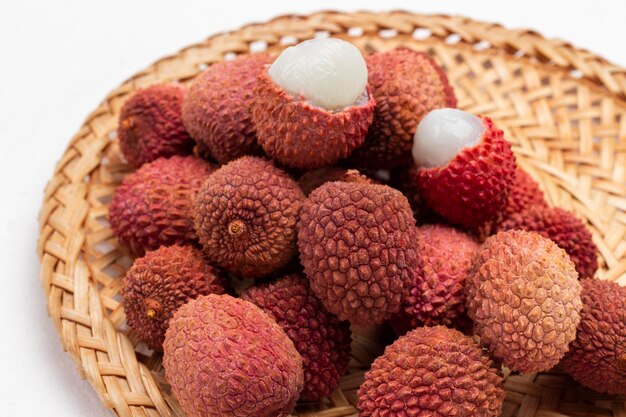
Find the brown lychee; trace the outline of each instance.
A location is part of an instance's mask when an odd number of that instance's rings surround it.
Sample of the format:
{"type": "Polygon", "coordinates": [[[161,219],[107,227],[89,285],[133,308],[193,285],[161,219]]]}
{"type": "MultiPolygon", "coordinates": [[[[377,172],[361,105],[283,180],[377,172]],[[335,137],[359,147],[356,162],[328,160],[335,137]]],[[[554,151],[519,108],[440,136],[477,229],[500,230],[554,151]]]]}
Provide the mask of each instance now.
{"type": "Polygon", "coordinates": [[[357,392],[359,417],[403,417],[408,416],[451,417],[463,416],[470,417],[496,417],[500,415],[504,398],[503,379],[498,369],[483,349],[471,338],[455,330],[440,326],[418,328],[401,337],[385,349],[385,353],[374,361],[370,371],[365,374],[365,380],[357,392]]]}
{"type": "Polygon", "coordinates": [[[189,417],[285,417],[289,416],[303,386],[302,359],[289,338],[276,322],[254,304],[225,295],[210,294],[191,301],[178,309],[171,320],[165,337],[163,363],[168,381],[185,414],[189,417]]]}
{"type": "Polygon", "coordinates": [[[190,155],[195,143],[184,128],[181,115],[182,104],[186,91],[184,86],[177,84],[160,84],[137,90],[123,106],[120,114],[118,130],[121,151],[126,159],[132,166],[137,167],[161,157],[169,157],[175,155],[190,155]]]}
{"type": "Polygon", "coordinates": [[[399,313],[393,316],[389,322],[398,333],[402,334],[419,326],[443,325],[464,330],[471,328],[466,312],[464,287],[466,278],[471,266],[472,260],[479,247],[478,243],[469,235],[448,226],[440,225],[427,225],[418,227],[417,238],[418,264],[414,282],[410,285],[408,296],[404,299],[399,313]]]}
{"type": "Polygon", "coordinates": [[[585,386],[602,393],[626,395],[626,289],[613,282],[595,279],[582,280],[582,301],[581,322],[578,328],[576,339],[570,344],[568,352],[562,362],[563,369],[567,372],[576,380],[585,386]]]}
{"type": "Polygon", "coordinates": [[[203,185],[195,201],[195,226],[201,243],[208,258],[234,275],[249,278],[256,278],[278,271],[289,263],[297,253],[296,242],[296,225],[304,197],[296,182],[283,171],[277,168],[269,161],[256,157],[245,156],[227,164],[216,171],[203,185]]]}
{"type": "Polygon", "coordinates": [[[121,292],[126,316],[128,324],[138,336],[149,348],[161,350],[168,323],[175,310],[190,300],[202,295],[215,294],[223,294],[225,282],[223,274],[205,261],[200,250],[192,246],[173,245],[169,247],[161,247],[154,251],[147,252],[145,256],[136,259],[124,278],[124,285],[121,292]]]}
{"type": "Polygon", "coordinates": [[[273,58],[266,54],[241,55],[231,61],[215,63],[194,80],[184,101],[182,115],[185,126],[198,144],[200,152],[213,158],[220,163],[226,163],[245,155],[261,155],[262,151],[256,140],[256,133],[252,121],[251,107],[254,96],[253,91],[257,83],[257,77],[266,65],[272,62],[273,58]]]}
{"type": "Polygon", "coordinates": [[[299,178],[298,183],[303,192],[308,195],[315,189],[327,182],[337,181],[352,182],[376,183],[374,180],[362,174],[357,170],[338,167],[328,167],[315,170],[308,171],[299,178]]]}
{"type": "Polygon", "coordinates": [[[145,251],[154,250],[161,246],[196,242],[197,237],[193,227],[193,219],[191,211],[192,201],[204,180],[215,170],[214,165],[193,156],[174,156],[170,158],[160,158],[144,165],[136,171],[128,175],[114,193],[109,210],[109,220],[113,231],[121,244],[128,247],[137,255],[142,255],[145,251]]]}
{"type": "Polygon", "coordinates": [[[553,242],[535,233],[517,230],[499,233],[487,239],[476,255],[466,281],[466,296],[469,317],[473,319],[475,332],[494,357],[501,360],[510,369],[526,373],[546,371],[555,366],[567,351],[569,343],[574,340],[582,306],[580,296],[581,288],[574,265],[566,253],[553,242]]]}
{"type": "Polygon", "coordinates": [[[414,281],[417,264],[416,235],[415,221],[407,199],[399,192],[385,185],[339,182],[331,182],[323,185],[312,192],[304,204],[298,226],[298,245],[300,252],[300,259],[313,291],[320,299],[326,308],[343,320],[358,324],[379,323],[398,311],[410,283],[414,281]]]}

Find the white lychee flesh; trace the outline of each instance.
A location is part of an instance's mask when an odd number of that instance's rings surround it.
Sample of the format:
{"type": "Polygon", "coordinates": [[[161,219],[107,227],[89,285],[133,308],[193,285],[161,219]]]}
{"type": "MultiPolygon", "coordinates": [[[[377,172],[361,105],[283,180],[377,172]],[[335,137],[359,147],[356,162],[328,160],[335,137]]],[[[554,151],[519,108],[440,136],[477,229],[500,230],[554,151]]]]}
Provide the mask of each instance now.
{"type": "Polygon", "coordinates": [[[484,132],[484,127],[481,119],[473,114],[458,109],[446,108],[430,111],[419,123],[414,136],[412,155],[416,166],[428,168],[445,166],[464,148],[472,147],[479,143],[484,132]]]}
{"type": "Polygon", "coordinates": [[[351,43],[336,38],[318,38],[305,41],[282,52],[268,70],[268,74],[276,84],[295,97],[302,96],[309,104],[332,111],[338,111],[355,104],[363,95],[365,91],[368,75],[365,61],[359,49],[351,43]]]}

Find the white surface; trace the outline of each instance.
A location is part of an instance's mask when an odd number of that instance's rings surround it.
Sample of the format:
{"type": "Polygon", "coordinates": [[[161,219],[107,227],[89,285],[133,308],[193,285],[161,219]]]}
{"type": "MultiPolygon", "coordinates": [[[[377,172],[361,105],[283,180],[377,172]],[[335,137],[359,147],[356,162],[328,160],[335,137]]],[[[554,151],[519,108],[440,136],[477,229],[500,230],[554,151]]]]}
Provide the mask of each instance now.
{"type": "Polygon", "coordinates": [[[626,65],[625,28],[626,2],[610,1],[445,1],[344,0],[304,1],[212,1],[64,1],[46,2],[0,0],[0,155],[2,202],[0,206],[0,257],[2,288],[0,295],[0,416],[109,416],[87,383],[80,380],[68,355],[63,353],[56,333],[46,314],[45,301],[39,282],[35,244],[37,236],[37,218],[43,189],[66,145],[85,117],[113,87],[161,56],[172,53],[215,32],[235,28],[252,21],[262,21],[279,14],[327,9],[364,10],[402,9],[434,13],[462,14],[485,21],[497,21],[509,27],[530,27],[548,36],[561,38],[598,53],[619,64],[626,65]]]}

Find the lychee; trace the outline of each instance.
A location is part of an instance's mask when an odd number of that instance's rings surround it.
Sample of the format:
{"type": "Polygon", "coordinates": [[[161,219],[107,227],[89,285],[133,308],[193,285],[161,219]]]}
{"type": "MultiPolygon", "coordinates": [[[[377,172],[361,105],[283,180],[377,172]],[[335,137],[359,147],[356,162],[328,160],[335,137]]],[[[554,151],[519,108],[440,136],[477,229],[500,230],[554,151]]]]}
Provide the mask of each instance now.
{"type": "Polygon", "coordinates": [[[296,225],[304,197],[296,182],[283,171],[277,168],[269,161],[256,157],[246,156],[226,164],[216,171],[203,185],[195,201],[195,225],[200,241],[208,258],[232,274],[246,278],[256,278],[278,271],[289,263],[297,253],[296,242],[296,225]]]}
{"type": "Polygon", "coordinates": [[[191,154],[194,143],[183,125],[181,114],[182,105],[186,90],[184,86],[176,84],[160,84],[141,89],[134,93],[131,97],[123,106],[120,114],[118,130],[121,151],[126,159],[132,166],[137,167],[161,157],[166,157],[191,154]]]}
{"type": "Polygon", "coordinates": [[[215,294],[223,294],[225,281],[222,273],[205,261],[200,250],[192,246],[173,245],[169,247],[161,247],[154,251],[147,252],[145,256],[136,259],[124,278],[124,285],[121,292],[126,316],[128,324],[149,348],[161,350],[167,327],[170,319],[176,309],[190,300],[202,295],[215,294]]]}
{"type": "Polygon", "coordinates": [[[576,339],[570,344],[568,352],[562,362],[563,369],[571,375],[577,381],[587,387],[602,393],[626,395],[626,289],[613,282],[596,279],[582,280],[582,301],[581,322],[578,328],[576,339]]]}
{"type": "Polygon", "coordinates": [[[281,164],[290,167],[304,169],[313,169],[332,165],[340,159],[347,157],[362,144],[372,120],[375,102],[367,87],[367,69],[361,53],[354,45],[342,40],[330,38],[319,38],[306,41],[285,50],[268,69],[261,72],[255,90],[255,98],[252,104],[253,119],[259,142],[266,154],[281,164]]]}
{"type": "Polygon", "coordinates": [[[471,266],[473,257],[478,250],[479,244],[470,236],[449,226],[439,225],[426,225],[417,228],[417,243],[418,263],[414,282],[410,284],[408,296],[404,299],[399,313],[393,316],[389,321],[393,328],[400,334],[404,333],[419,326],[427,326],[442,325],[467,330],[470,326],[466,313],[464,288],[467,275],[471,266]]]}
{"type": "Polygon", "coordinates": [[[483,349],[471,338],[455,330],[440,326],[418,328],[401,337],[391,345],[386,348],[384,354],[374,361],[370,371],[365,374],[365,380],[357,392],[359,417],[403,417],[408,416],[451,417],[465,416],[470,417],[496,417],[500,415],[505,394],[503,387],[503,379],[498,369],[483,349]]]}
{"type": "Polygon", "coordinates": [[[430,112],[420,123],[415,135],[413,152],[415,164],[411,171],[411,175],[425,200],[431,209],[451,223],[469,228],[478,228],[486,222],[494,219],[504,210],[516,169],[515,159],[510,145],[503,137],[503,132],[495,127],[490,118],[479,117],[454,109],[441,109],[430,112]]]}
{"type": "Polygon", "coordinates": [[[137,255],[141,255],[148,250],[154,250],[161,246],[176,244],[194,243],[197,239],[193,224],[191,209],[193,199],[203,182],[215,169],[214,165],[193,156],[174,156],[170,158],[160,158],[144,165],[136,171],[128,175],[114,192],[109,211],[109,220],[112,229],[121,244],[128,247],[137,255]]]}
{"type": "Polygon", "coordinates": [[[535,233],[517,230],[499,233],[487,239],[476,255],[466,281],[466,295],[468,314],[474,322],[474,330],[495,358],[502,360],[503,364],[513,370],[525,373],[547,371],[557,364],[567,351],[569,343],[575,339],[582,304],[580,298],[581,288],[574,265],[566,253],[553,242],[535,233]]]}
{"type": "Polygon", "coordinates": [[[303,386],[302,359],[287,335],[273,319],[252,303],[224,295],[202,296],[185,304],[174,313],[165,337],[163,363],[167,379],[182,409],[188,417],[285,417],[289,416],[303,386]]]}
{"type": "Polygon", "coordinates": [[[417,264],[416,233],[415,221],[407,199],[399,192],[385,185],[339,182],[329,182],[314,190],[305,201],[298,225],[298,245],[300,252],[300,259],[313,291],[320,299],[328,311],[337,315],[341,319],[357,324],[380,323],[398,311],[410,283],[414,281],[417,264]]]}
{"type": "Polygon", "coordinates": [[[182,115],[185,126],[198,145],[201,153],[213,158],[220,163],[226,163],[245,155],[261,155],[262,151],[256,140],[256,134],[252,121],[251,105],[254,98],[253,90],[257,84],[257,78],[266,65],[272,62],[273,58],[266,54],[241,55],[230,61],[213,64],[193,81],[183,105],[182,115]]]}
{"type": "Polygon", "coordinates": [[[304,387],[299,398],[305,400],[316,401],[323,397],[331,394],[337,387],[341,378],[346,371],[349,361],[351,334],[349,323],[338,319],[335,315],[328,312],[310,290],[309,283],[304,274],[298,273],[280,278],[272,283],[250,288],[243,292],[242,299],[253,303],[274,318],[294,343],[303,360],[304,372],[304,387]]]}

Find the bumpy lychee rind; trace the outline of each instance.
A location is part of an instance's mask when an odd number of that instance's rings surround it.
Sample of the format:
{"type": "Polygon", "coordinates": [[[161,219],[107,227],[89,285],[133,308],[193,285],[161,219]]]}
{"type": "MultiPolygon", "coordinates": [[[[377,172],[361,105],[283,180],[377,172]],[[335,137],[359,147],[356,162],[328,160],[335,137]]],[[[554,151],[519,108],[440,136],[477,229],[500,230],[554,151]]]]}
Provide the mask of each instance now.
{"type": "Polygon", "coordinates": [[[440,417],[465,416],[496,417],[500,415],[504,398],[503,379],[486,352],[471,338],[453,329],[438,327],[424,327],[413,330],[386,348],[385,353],[374,361],[370,371],[365,374],[365,380],[358,391],[358,408],[360,417],[398,416],[419,416],[440,417]]]}
{"type": "Polygon", "coordinates": [[[297,236],[296,226],[304,196],[296,182],[283,171],[277,168],[269,161],[256,157],[246,156],[226,164],[216,171],[203,185],[195,201],[195,225],[200,241],[208,258],[234,275],[246,278],[257,278],[277,271],[286,266],[297,254],[296,240],[297,236]]]}
{"type": "Polygon", "coordinates": [[[474,330],[495,358],[502,360],[503,364],[511,369],[525,373],[545,371],[555,366],[567,351],[569,343],[574,340],[582,306],[580,296],[581,288],[574,265],[564,251],[551,241],[535,233],[516,230],[499,233],[487,239],[476,255],[466,281],[466,296],[469,317],[474,320],[474,330]]]}
{"type": "Polygon", "coordinates": [[[260,73],[255,90],[255,98],[252,103],[253,120],[257,133],[258,141],[267,155],[285,166],[302,169],[314,169],[332,165],[341,159],[347,157],[362,144],[373,119],[375,101],[367,88],[365,92],[367,96],[363,102],[336,112],[332,112],[310,105],[301,97],[294,97],[274,83],[265,70],[260,73]]]}
{"type": "Polygon", "coordinates": [[[479,248],[479,244],[470,236],[449,226],[439,225],[425,225],[418,228],[417,239],[418,265],[415,276],[415,281],[410,285],[408,296],[404,299],[399,313],[393,316],[389,321],[393,327],[400,335],[419,326],[428,326],[443,325],[464,330],[470,328],[465,305],[465,280],[470,269],[473,257],[479,248]]]}
{"type": "Polygon", "coordinates": [[[186,155],[191,154],[194,142],[185,129],[181,118],[182,105],[186,92],[185,86],[176,84],[161,84],[138,90],[123,106],[119,119],[118,134],[121,151],[126,159],[132,166],[137,167],[161,157],[169,157],[175,155],[186,155]]]}
{"type": "Polygon", "coordinates": [[[337,181],[370,183],[371,184],[376,183],[374,180],[362,174],[357,170],[338,167],[329,167],[308,171],[298,179],[298,183],[303,192],[308,195],[315,189],[327,182],[337,181]]]}
{"type": "Polygon", "coordinates": [[[411,174],[421,194],[431,209],[451,223],[472,229],[479,227],[488,221],[493,220],[504,210],[516,169],[515,158],[511,150],[511,145],[503,138],[503,132],[495,127],[490,118],[482,117],[485,129],[482,139],[476,146],[463,149],[445,166],[432,168],[418,168],[414,166],[411,170],[411,174]]]}
{"type": "Polygon", "coordinates": [[[165,337],[163,362],[166,372],[166,378],[186,415],[190,417],[288,417],[303,386],[302,360],[290,339],[273,319],[253,304],[227,295],[207,295],[193,300],[178,309],[171,320],[165,337]]]}
{"type": "Polygon", "coordinates": [[[207,69],[194,80],[184,101],[182,111],[183,121],[188,131],[198,144],[200,153],[210,156],[222,164],[246,155],[262,155],[262,150],[256,139],[256,134],[252,121],[251,107],[258,76],[265,66],[274,60],[271,56],[264,54],[242,55],[230,61],[216,63],[207,69]]]}
{"type": "Polygon", "coordinates": [[[327,309],[342,319],[358,324],[380,323],[398,311],[410,283],[414,281],[417,262],[415,221],[407,199],[398,191],[384,185],[338,182],[331,182],[323,185],[312,192],[304,204],[298,226],[298,245],[300,252],[300,259],[313,291],[327,309]]]}
{"type": "Polygon", "coordinates": [[[617,283],[595,279],[582,280],[582,296],[583,308],[581,312],[581,320],[575,341],[570,344],[569,351],[562,361],[562,368],[582,385],[602,393],[626,395],[626,287],[620,287],[617,283]]]}
{"type": "Polygon", "coordinates": [[[493,220],[487,222],[476,230],[479,240],[484,241],[487,237],[496,233],[503,222],[507,220],[513,215],[535,206],[547,208],[548,206],[543,193],[538,184],[527,172],[518,167],[516,170],[506,204],[502,212],[493,220]]]}
{"type": "Polygon", "coordinates": [[[169,247],[161,247],[154,251],[147,252],[145,256],[136,259],[124,278],[124,285],[121,292],[127,323],[149,348],[161,350],[170,318],[176,309],[190,300],[202,295],[215,294],[223,294],[225,281],[223,274],[205,261],[200,250],[192,246],[173,245],[169,247]]]}
{"type": "Polygon", "coordinates": [[[242,299],[253,303],[274,318],[294,343],[303,360],[304,372],[304,387],[300,395],[303,400],[314,401],[331,394],[337,387],[341,378],[347,369],[350,358],[351,333],[349,323],[338,319],[335,315],[328,312],[310,290],[309,284],[304,274],[296,273],[280,278],[275,282],[247,289],[242,295],[242,299]]]}
{"type": "Polygon", "coordinates": [[[589,278],[593,277],[598,268],[597,253],[597,248],[593,241],[591,233],[582,221],[569,211],[559,208],[549,208],[542,206],[534,206],[524,211],[513,214],[499,226],[499,230],[510,230],[517,229],[535,232],[553,241],[568,253],[579,274],[580,278],[589,278]]]}
{"type": "Polygon", "coordinates": [[[428,54],[404,48],[400,48],[392,51],[376,53],[367,57],[368,79],[376,104],[374,119],[364,144],[354,154],[352,160],[358,166],[365,166],[371,168],[394,168],[400,165],[409,166],[412,160],[411,151],[414,135],[419,122],[430,110],[446,107],[456,107],[456,99],[452,88],[443,70],[428,54]]]}
{"type": "Polygon", "coordinates": [[[161,246],[192,243],[198,240],[193,225],[191,209],[193,199],[203,182],[215,169],[214,165],[193,156],[174,156],[170,158],[160,158],[144,165],[136,171],[128,175],[114,193],[109,210],[109,220],[112,229],[121,244],[129,248],[137,255],[142,255],[149,250],[154,250],[161,246]]]}

